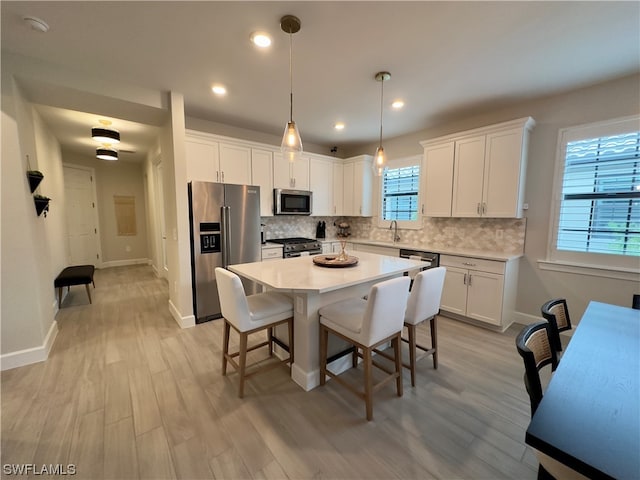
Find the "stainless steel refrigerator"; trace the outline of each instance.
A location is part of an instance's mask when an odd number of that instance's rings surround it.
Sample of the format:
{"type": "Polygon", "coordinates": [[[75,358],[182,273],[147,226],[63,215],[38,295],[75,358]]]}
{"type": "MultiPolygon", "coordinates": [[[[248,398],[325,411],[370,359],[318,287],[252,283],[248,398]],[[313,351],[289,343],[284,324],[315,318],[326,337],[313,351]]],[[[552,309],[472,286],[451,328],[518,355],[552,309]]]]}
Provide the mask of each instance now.
{"type": "MultiPolygon", "coordinates": [[[[193,308],[197,324],[222,317],[215,273],[215,267],[226,267],[233,264],[261,261],[260,204],[260,191],[258,186],[240,185],[193,181],[188,183],[193,299],[193,308]]],[[[258,287],[255,283],[243,279],[243,284],[247,295],[256,293],[258,287]]]]}

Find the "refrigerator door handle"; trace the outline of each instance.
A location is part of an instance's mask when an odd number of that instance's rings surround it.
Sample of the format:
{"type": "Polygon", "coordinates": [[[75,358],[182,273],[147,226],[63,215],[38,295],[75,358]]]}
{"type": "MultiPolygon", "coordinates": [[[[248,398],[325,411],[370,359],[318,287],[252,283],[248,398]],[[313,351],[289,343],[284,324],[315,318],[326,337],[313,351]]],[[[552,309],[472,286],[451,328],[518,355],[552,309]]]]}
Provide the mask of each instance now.
{"type": "Polygon", "coordinates": [[[230,249],[231,247],[230,229],[231,221],[231,208],[228,206],[221,206],[222,248],[222,261],[224,269],[229,265],[231,253],[230,249]]]}

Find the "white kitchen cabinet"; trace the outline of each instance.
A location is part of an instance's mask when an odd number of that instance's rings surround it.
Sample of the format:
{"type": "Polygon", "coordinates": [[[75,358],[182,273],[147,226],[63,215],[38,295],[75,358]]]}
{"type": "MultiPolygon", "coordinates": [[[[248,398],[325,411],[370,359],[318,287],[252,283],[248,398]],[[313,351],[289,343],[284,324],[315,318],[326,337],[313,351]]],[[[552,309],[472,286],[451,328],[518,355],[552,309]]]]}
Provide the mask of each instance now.
{"type": "Polygon", "coordinates": [[[331,215],[336,216],[342,216],[344,211],[344,165],[340,162],[334,162],[332,167],[333,175],[333,211],[331,215]]]}
{"type": "Polygon", "coordinates": [[[521,218],[523,213],[525,178],[529,133],[536,123],[531,117],[519,119],[421,142],[424,149],[422,195],[424,199],[423,212],[426,216],[460,217],[521,218]]]}
{"type": "Polygon", "coordinates": [[[455,143],[454,140],[438,144],[424,146],[424,155],[422,165],[422,176],[421,180],[422,188],[422,197],[423,201],[421,211],[422,215],[433,217],[451,217],[455,143]]]}
{"type": "Polygon", "coordinates": [[[313,193],[312,216],[329,216],[334,215],[334,197],[333,193],[335,186],[333,183],[333,161],[312,157],[310,160],[310,189],[313,193]]]}
{"type": "Polygon", "coordinates": [[[218,143],[213,141],[208,141],[197,137],[193,138],[187,137],[185,144],[186,148],[186,160],[187,180],[215,182],[219,182],[219,152],[218,143]]]}
{"type": "Polygon", "coordinates": [[[309,176],[310,160],[308,156],[302,156],[291,162],[280,153],[274,153],[273,158],[273,176],[274,188],[302,190],[310,190],[309,185],[309,176]]]}
{"type": "Polygon", "coordinates": [[[187,180],[193,180],[239,184],[251,184],[251,149],[245,146],[219,142],[209,137],[205,134],[187,134],[185,144],[186,150],[187,180]]]}
{"type": "Polygon", "coordinates": [[[387,247],[378,245],[374,245],[358,243],[354,245],[354,250],[360,252],[364,252],[390,256],[395,257],[399,257],[399,248],[387,247]]]}
{"type": "Polygon", "coordinates": [[[368,155],[363,155],[345,160],[344,167],[344,181],[343,190],[344,194],[343,211],[343,215],[348,216],[362,216],[364,217],[373,215],[372,196],[373,173],[371,169],[372,157],[368,155]]]}
{"type": "Polygon", "coordinates": [[[246,185],[251,184],[252,175],[251,166],[252,162],[251,151],[251,147],[220,142],[219,145],[219,174],[220,182],[224,183],[246,185]]]}
{"type": "Polygon", "coordinates": [[[441,255],[440,264],[447,269],[440,307],[443,315],[453,314],[453,318],[471,319],[501,330],[506,329],[514,320],[516,285],[518,273],[518,258],[507,261],[499,261],[449,255],[441,255]]]}
{"type": "Polygon", "coordinates": [[[272,151],[253,148],[251,150],[251,165],[252,177],[251,184],[260,186],[260,214],[262,217],[269,216],[273,216],[273,155],[272,151]]]}
{"type": "Polygon", "coordinates": [[[262,246],[261,250],[262,254],[261,260],[264,261],[275,260],[283,258],[283,246],[276,244],[271,245],[267,244],[262,246]]]}

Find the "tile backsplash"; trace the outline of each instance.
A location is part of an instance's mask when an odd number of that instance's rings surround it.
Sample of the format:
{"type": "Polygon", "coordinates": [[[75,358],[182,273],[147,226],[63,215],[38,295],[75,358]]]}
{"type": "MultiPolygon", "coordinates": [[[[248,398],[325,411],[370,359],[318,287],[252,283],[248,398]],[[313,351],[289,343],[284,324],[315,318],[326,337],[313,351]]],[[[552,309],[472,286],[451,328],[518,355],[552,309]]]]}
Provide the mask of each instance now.
{"type": "MultiPolygon", "coordinates": [[[[422,229],[415,230],[399,229],[400,242],[411,244],[416,247],[433,248],[455,248],[515,254],[523,253],[526,227],[526,219],[468,218],[431,218],[423,217],[422,229]]],[[[338,223],[345,220],[351,227],[352,238],[363,238],[379,241],[392,241],[392,232],[387,228],[378,228],[377,218],[345,217],[274,216],[276,217],[262,217],[262,222],[265,226],[265,238],[270,239],[274,238],[301,237],[315,238],[316,228],[319,221],[326,221],[326,235],[328,239],[335,238],[338,223]]]]}

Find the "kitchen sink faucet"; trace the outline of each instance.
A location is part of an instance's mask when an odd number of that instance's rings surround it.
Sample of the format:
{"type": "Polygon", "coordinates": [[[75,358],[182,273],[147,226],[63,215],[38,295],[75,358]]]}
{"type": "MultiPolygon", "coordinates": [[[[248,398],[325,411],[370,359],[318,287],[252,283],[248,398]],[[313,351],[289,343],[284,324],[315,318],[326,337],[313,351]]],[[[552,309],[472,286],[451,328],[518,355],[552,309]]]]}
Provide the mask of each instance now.
{"type": "Polygon", "coordinates": [[[397,222],[396,220],[392,220],[390,224],[389,230],[390,229],[394,228],[393,242],[395,243],[399,241],[400,239],[397,232],[398,227],[397,222]]]}

